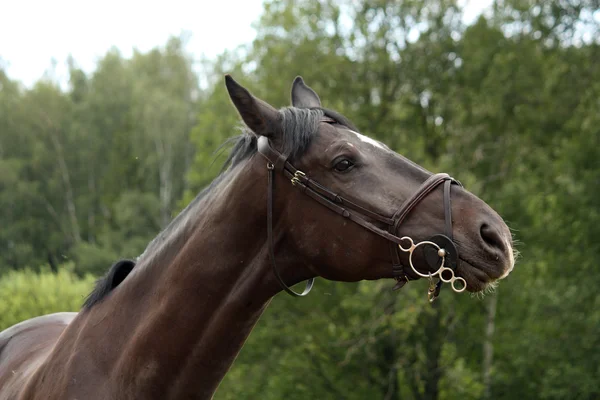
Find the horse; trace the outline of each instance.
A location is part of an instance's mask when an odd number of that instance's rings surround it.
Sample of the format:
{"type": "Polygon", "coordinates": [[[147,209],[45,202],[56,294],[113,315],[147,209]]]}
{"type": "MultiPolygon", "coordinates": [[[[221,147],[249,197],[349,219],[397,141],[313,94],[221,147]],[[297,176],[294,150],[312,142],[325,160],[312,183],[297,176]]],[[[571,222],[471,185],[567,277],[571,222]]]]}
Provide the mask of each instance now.
{"type": "Polygon", "coordinates": [[[79,399],[211,399],[270,300],[281,291],[296,296],[307,296],[316,277],[343,282],[391,279],[397,290],[413,279],[427,278],[431,282],[428,294],[431,301],[439,295],[442,284],[449,284],[454,291],[478,292],[510,273],[514,266],[511,234],[504,221],[492,208],[447,174],[434,174],[393,151],[383,143],[362,134],[344,115],[321,106],[319,95],[298,76],[292,84],[291,106],[277,109],[256,97],[227,74],[224,85],[245,127],[234,143],[224,169],[147,247],[137,260],[119,260],[97,283],[79,312],[49,314],[24,321],[0,333],[0,399],[30,400],[79,399]],[[306,281],[306,288],[301,292],[293,291],[292,286],[306,281]]]}

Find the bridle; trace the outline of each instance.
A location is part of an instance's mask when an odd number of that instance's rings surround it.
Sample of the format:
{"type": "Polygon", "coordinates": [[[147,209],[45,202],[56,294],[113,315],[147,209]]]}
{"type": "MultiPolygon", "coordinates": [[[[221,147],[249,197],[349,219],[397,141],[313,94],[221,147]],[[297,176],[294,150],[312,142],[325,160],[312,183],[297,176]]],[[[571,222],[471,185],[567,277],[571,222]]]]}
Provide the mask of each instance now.
{"type": "MultiPolygon", "coordinates": [[[[284,290],[292,296],[306,296],[314,285],[314,278],[309,279],[303,292],[297,293],[287,286],[280,275],[276,265],[273,234],[273,208],[274,172],[281,173],[291,181],[292,185],[322,205],[389,241],[391,251],[393,275],[397,282],[393,289],[397,290],[403,287],[411,278],[400,260],[400,252],[408,253],[409,266],[412,272],[419,277],[429,278],[430,282],[428,297],[431,302],[438,296],[443,283],[449,283],[455,292],[463,292],[466,288],[466,282],[463,278],[455,276],[454,271],[457,265],[458,253],[453,241],[450,197],[452,184],[462,185],[448,174],[440,173],[430,176],[400,207],[390,218],[367,209],[339,195],[311,179],[303,172],[297,169],[288,161],[289,155],[283,154],[272,148],[267,137],[261,135],[257,141],[258,152],[267,159],[268,179],[267,212],[267,229],[269,254],[274,274],[284,290]],[[442,183],[444,187],[445,234],[438,234],[425,241],[416,243],[408,236],[400,237],[396,235],[398,228],[417,204],[442,183]],[[435,272],[423,273],[417,270],[413,263],[414,252],[418,247],[422,248],[426,262],[435,272]],[[369,220],[373,220],[388,226],[387,230],[381,229],[369,220]],[[437,284],[433,280],[434,276],[438,278],[437,284]]],[[[335,123],[335,121],[327,119],[322,122],[335,123]]]]}

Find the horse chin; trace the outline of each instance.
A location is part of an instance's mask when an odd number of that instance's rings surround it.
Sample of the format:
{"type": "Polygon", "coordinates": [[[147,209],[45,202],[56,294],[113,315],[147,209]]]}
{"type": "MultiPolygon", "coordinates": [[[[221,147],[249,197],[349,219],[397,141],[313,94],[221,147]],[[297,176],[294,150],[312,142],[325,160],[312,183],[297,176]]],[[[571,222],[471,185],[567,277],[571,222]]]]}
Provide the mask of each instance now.
{"type": "Polygon", "coordinates": [[[461,258],[458,267],[456,271],[458,276],[461,276],[467,283],[467,288],[466,290],[472,293],[486,293],[494,290],[497,286],[498,279],[491,276],[482,268],[480,268],[461,258]]]}

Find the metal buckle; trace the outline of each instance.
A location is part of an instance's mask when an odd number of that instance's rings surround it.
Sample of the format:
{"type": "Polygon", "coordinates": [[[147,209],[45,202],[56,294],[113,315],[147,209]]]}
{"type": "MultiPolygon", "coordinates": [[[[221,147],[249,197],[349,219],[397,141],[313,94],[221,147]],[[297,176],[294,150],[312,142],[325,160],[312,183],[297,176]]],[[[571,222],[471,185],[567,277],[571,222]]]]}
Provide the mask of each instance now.
{"type": "Polygon", "coordinates": [[[301,183],[301,178],[307,177],[305,176],[307,175],[303,172],[299,170],[295,172],[293,178],[292,176],[291,181],[292,185],[296,186],[296,185],[301,183]]]}
{"type": "Polygon", "coordinates": [[[428,292],[427,296],[430,303],[433,303],[437,297],[435,294],[436,290],[436,284],[431,276],[429,278],[429,285],[428,292]]]}

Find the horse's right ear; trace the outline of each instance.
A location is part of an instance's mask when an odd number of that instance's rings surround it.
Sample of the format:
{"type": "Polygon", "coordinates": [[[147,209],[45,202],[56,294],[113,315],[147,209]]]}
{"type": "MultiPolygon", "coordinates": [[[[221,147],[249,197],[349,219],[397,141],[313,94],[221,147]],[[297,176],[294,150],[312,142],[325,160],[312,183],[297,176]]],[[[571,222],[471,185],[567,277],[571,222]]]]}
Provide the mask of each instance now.
{"type": "Polygon", "coordinates": [[[271,137],[280,131],[281,125],[279,114],[277,110],[265,102],[255,97],[246,89],[239,84],[228,74],[225,77],[225,81],[228,92],[232,101],[246,125],[255,133],[259,135],[271,137]]]}
{"type": "Polygon", "coordinates": [[[315,91],[304,83],[302,77],[297,76],[293,82],[291,94],[292,104],[294,107],[303,108],[310,108],[321,107],[321,103],[319,97],[315,91]]]}

